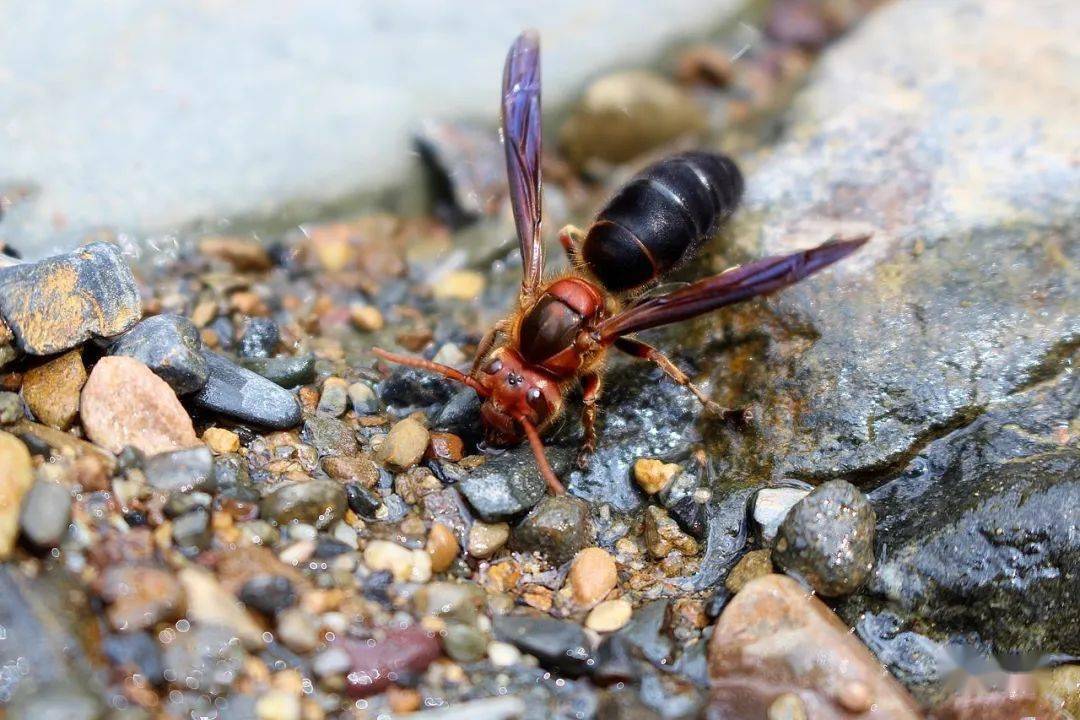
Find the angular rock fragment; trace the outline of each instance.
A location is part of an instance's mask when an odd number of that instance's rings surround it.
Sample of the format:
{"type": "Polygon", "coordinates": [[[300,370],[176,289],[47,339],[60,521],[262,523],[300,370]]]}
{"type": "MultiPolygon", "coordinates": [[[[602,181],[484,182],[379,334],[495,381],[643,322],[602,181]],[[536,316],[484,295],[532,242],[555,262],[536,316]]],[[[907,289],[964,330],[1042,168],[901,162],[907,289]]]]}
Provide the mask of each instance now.
{"type": "Polygon", "coordinates": [[[201,408],[247,422],[270,428],[285,429],[293,427],[300,423],[302,416],[300,405],[290,392],[249,370],[239,367],[219,354],[203,350],[203,355],[210,373],[207,382],[193,397],[194,403],[201,408]]]}
{"type": "Polygon", "coordinates": [[[201,388],[206,382],[208,375],[207,364],[201,354],[203,345],[198,330],[190,320],[178,315],[158,315],[144,319],[117,340],[110,349],[110,354],[128,356],[139,360],[170,385],[178,395],[188,394],[201,388]]]}
{"type": "Polygon", "coordinates": [[[45,424],[61,430],[66,430],[74,420],[79,408],[80,392],[86,381],[87,375],[79,350],[72,350],[30,370],[23,377],[22,394],[27,405],[36,418],[45,424]]]}

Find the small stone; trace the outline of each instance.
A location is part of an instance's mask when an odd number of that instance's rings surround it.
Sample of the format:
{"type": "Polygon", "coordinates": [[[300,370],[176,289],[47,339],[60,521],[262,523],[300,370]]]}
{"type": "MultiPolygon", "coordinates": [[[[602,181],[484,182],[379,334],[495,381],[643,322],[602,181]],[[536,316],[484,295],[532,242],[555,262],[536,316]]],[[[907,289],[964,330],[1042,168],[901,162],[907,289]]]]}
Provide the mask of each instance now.
{"type": "Polygon", "coordinates": [[[237,642],[233,633],[228,628],[212,625],[202,626],[194,622],[188,632],[176,633],[172,641],[164,646],[164,657],[165,673],[177,687],[186,688],[196,687],[202,693],[217,695],[229,692],[237,678],[241,673],[247,656],[241,644],[237,642]]]}
{"type": "Polygon", "coordinates": [[[599,603],[589,612],[585,622],[586,627],[597,632],[614,632],[625,626],[630,620],[632,613],[632,605],[627,601],[620,598],[599,603]]]}
{"type": "Polygon", "coordinates": [[[429,440],[429,432],[422,424],[411,418],[405,418],[394,425],[391,429],[377,453],[377,459],[390,466],[400,470],[405,470],[417,464],[422,457],[429,440]]]}
{"type": "Polygon", "coordinates": [[[314,446],[321,457],[330,456],[353,456],[358,452],[359,448],[354,431],[348,424],[334,417],[323,415],[316,415],[308,418],[305,422],[301,437],[306,442],[314,446]]]}
{"type": "Polygon", "coordinates": [[[195,392],[205,384],[209,373],[206,362],[201,354],[203,345],[198,329],[190,320],[178,315],[166,314],[145,318],[117,340],[109,350],[110,354],[131,357],[146,365],[152,372],[169,384],[176,393],[181,395],[195,392]]]}
{"type": "Polygon", "coordinates": [[[432,361],[438,363],[448,365],[452,367],[458,367],[467,363],[469,359],[455,343],[450,342],[442,345],[433,357],[432,361]]]}
{"type": "Polygon", "coordinates": [[[101,649],[107,660],[115,667],[132,669],[156,687],[164,681],[164,668],[161,650],[156,638],[148,632],[132,632],[130,633],[110,633],[102,639],[101,649]]]}
{"type": "Polygon", "coordinates": [[[652,72],[630,71],[605,76],[595,81],[586,89],[578,106],[560,129],[559,141],[569,161],[580,168],[593,159],[611,163],[623,163],[647,151],[667,144],[680,136],[701,130],[706,124],[704,113],[690,95],[666,79],[652,72]]]}
{"type": "Polygon", "coordinates": [[[23,499],[20,522],[23,537],[39,548],[50,548],[58,546],[67,533],[71,517],[71,496],[69,490],[61,484],[49,481],[37,480],[23,499]]]}
{"type": "Polygon", "coordinates": [[[681,465],[661,461],[656,459],[643,458],[637,460],[634,464],[633,470],[636,481],[645,492],[651,495],[656,494],[665,489],[682,470],[681,465]]]}
{"type": "Polygon", "coordinates": [[[350,665],[348,653],[341,646],[332,646],[317,654],[312,661],[312,668],[317,677],[324,680],[335,676],[344,677],[350,665]]]}
{"type": "Polygon", "coordinates": [[[435,432],[430,434],[430,442],[429,449],[427,454],[431,457],[451,462],[458,462],[464,457],[464,444],[461,438],[454,434],[442,432],[435,432]]]}
{"type": "Polygon", "coordinates": [[[189,566],[179,571],[177,575],[186,593],[188,605],[188,617],[196,623],[222,626],[229,629],[248,646],[257,647],[263,645],[262,630],[236,598],[224,589],[212,573],[199,567],[189,566]]]}
{"type": "Polygon", "coordinates": [[[366,332],[375,332],[381,330],[385,325],[385,321],[382,314],[379,309],[373,306],[364,304],[355,304],[350,307],[350,318],[354,326],[359,330],[366,332]]]}
{"type": "Polygon", "coordinates": [[[210,525],[210,513],[204,508],[195,508],[174,519],[172,523],[172,535],[174,544],[179,548],[201,551],[209,548],[213,537],[210,525]]]}
{"type": "Polygon", "coordinates": [[[349,457],[324,457],[320,463],[329,476],[342,482],[357,483],[367,488],[373,487],[379,481],[379,468],[370,458],[360,455],[356,455],[349,457]]]}
{"type": "Polygon", "coordinates": [[[392,573],[396,581],[401,582],[409,580],[413,573],[415,558],[413,551],[395,543],[383,540],[371,540],[366,547],[363,555],[365,564],[372,570],[387,570],[392,573]]]}
{"type": "Polygon", "coordinates": [[[116,454],[126,446],[132,446],[149,455],[192,446],[198,443],[191,420],[169,385],[149,370],[146,365],[132,358],[121,356],[101,358],[93,369],[82,391],[80,413],[83,426],[89,438],[96,444],[116,454]]]}
{"type": "Polygon", "coordinates": [[[731,570],[724,582],[725,588],[732,593],[738,593],[746,584],[755,579],[773,573],[773,566],[771,560],[771,551],[767,549],[761,549],[747,552],[731,570]]]}
{"type": "Polygon", "coordinates": [[[143,465],[143,472],[149,485],[157,489],[175,493],[182,493],[194,490],[205,492],[213,489],[214,459],[208,447],[200,445],[195,447],[155,454],[145,459],[143,465]]]}
{"type": "Polygon", "coordinates": [[[345,488],[339,482],[328,480],[311,480],[311,481],[288,484],[278,488],[264,498],[260,506],[260,515],[265,519],[269,519],[281,524],[296,522],[312,525],[324,529],[343,516],[347,507],[348,499],[345,488]]]}
{"type": "Polygon", "coordinates": [[[559,565],[572,559],[576,553],[591,543],[593,535],[588,503],[571,495],[546,496],[513,530],[513,547],[523,551],[534,551],[546,557],[554,564],[559,565]]]}
{"type": "Polygon", "coordinates": [[[591,608],[602,600],[617,584],[617,571],[615,561],[608,552],[598,547],[591,547],[580,550],[574,558],[568,578],[572,588],[574,599],[578,606],[584,609],[591,608]]]}
{"type": "Polygon", "coordinates": [[[486,283],[486,278],[482,273],[471,270],[457,270],[444,274],[432,288],[433,296],[438,299],[447,299],[470,300],[478,297],[484,290],[486,283]]]}
{"type": "Polygon", "coordinates": [[[426,583],[432,578],[432,560],[430,555],[425,550],[415,549],[411,551],[412,557],[412,566],[407,580],[414,583],[426,583]]]}
{"type": "Polygon", "coordinates": [[[349,509],[363,519],[374,519],[379,510],[383,505],[381,498],[372,491],[357,483],[350,483],[346,486],[347,500],[349,509]]]}
{"type": "Polygon", "coordinates": [[[779,527],[791,508],[809,494],[809,489],[783,487],[776,488],[763,488],[755,494],[752,512],[756,533],[763,544],[771,546],[774,540],[779,527]]]}
{"type": "Polygon", "coordinates": [[[24,418],[23,402],[19,395],[12,392],[0,391],[0,425],[10,425],[24,418]]]}
{"type": "Polygon", "coordinates": [[[279,613],[276,620],[277,636],[290,649],[298,653],[308,653],[318,647],[320,640],[320,624],[317,618],[309,612],[300,608],[288,608],[279,613]]]}
{"type": "Polygon", "coordinates": [[[452,530],[440,523],[434,523],[428,536],[426,549],[431,558],[431,567],[433,572],[444,572],[449,568],[460,552],[460,545],[452,530]]]}
{"type": "Polygon", "coordinates": [[[249,370],[283,388],[291,388],[313,382],[315,378],[315,359],[313,354],[293,357],[251,358],[244,358],[240,360],[240,365],[245,369],[249,370]]]}
{"type": "Polygon", "coordinates": [[[102,598],[108,605],[107,616],[114,629],[121,632],[133,632],[153,628],[156,624],[178,618],[184,613],[186,607],[184,588],[170,570],[158,566],[138,564],[111,565],[104,571],[100,580],[99,591],[102,598]]]}
{"type": "Polygon", "coordinates": [[[469,530],[468,543],[468,551],[471,556],[480,559],[486,559],[492,556],[505,545],[509,538],[510,528],[508,523],[487,523],[480,521],[475,521],[469,530]]]}
{"type": "Polygon", "coordinates": [[[456,623],[449,623],[442,634],[442,643],[447,655],[452,659],[458,662],[474,662],[483,658],[487,652],[487,637],[473,626],[456,623]]]}
{"type": "Polygon", "coordinates": [[[648,551],[656,559],[666,558],[673,550],[677,550],[684,556],[696,555],[699,550],[698,543],[691,537],[682,531],[678,524],[672,519],[664,509],[656,506],[650,506],[646,508],[645,521],[645,540],[648,551]]]}
{"type": "Polygon", "coordinates": [[[258,720],[301,720],[302,710],[300,699],[297,695],[281,690],[270,690],[264,694],[256,701],[255,710],[258,720]]]}
{"type": "Polygon", "coordinates": [[[417,590],[413,597],[414,609],[421,615],[429,615],[464,624],[475,624],[479,616],[479,609],[485,601],[485,594],[479,586],[470,582],[450,582],[432,582],[417,590]]]}
{"type": "Polygon", "coordinates": [[[492,641],[487,648],[488,657],[494,667],[511,667],[518,664],[521,658],[520,652],[511,644],[499,641],[492,641]]]}
{"type": "Polygon", "coordinates": [[[512,644],[522,652],[535,656],[543,667],[572,676],[582,675],[588,668],[590,659],[590,644],[582,628],[574,623],[555,619],[520,616],[501,616],[493,618],[493,631],[496,639],[512,644]]]}
{"type": "Polygon", "coordinates": [[[874,561],[874,546],[875,514],[863,493],[846,481],[835,480],[822,484],[791,509],[779,527],[772,557],[785,571],[803,578],[823,596],[837,597],[851,593],[863,583],[871,572],[874,561]]]}
{"type": "Polygon", "coordinates": [[[775,699],[769,706],[767,712],[767,720],[807,720],[807,716],[804,704],[797,694],[793,693],[784,693],[775,699]]]}
{"type": "Polygon", "coordinates": [[[274,429],[286,429],[297,426],[302,419],[301,407],[292,394],[261,376],[238,366],[219,354],[204,351],[203,355],[209,370],[209,377],[204,387],[193,396],[194,403],[203,409],[222,414],[239,420],[274,429]]]}
{"type": "Polygon", "coordinates": [[[358,416],[362,416],[374,413],[378,411],[380,406],[378,398],[374,390],[368,383],[362,382],[355,382],[348,386],[347,391],[350,403],[354,411],[358,416]]]}
{"type": "Polygon", "coordinates": [[[345,638],[343,642],[352,662],[351,669],[347,676],[349,694],[355,698],[363,698],[382,691],[391,683],[393,677],[406,674],[419,674],[441,655],[441,648],[435,637],[421,627],[412,626],[407,628],[388,630],[384,637],[373,642],[345,638]]]}
{"type": "Polygon", "coordinates": [[[348,400],[348,386],[344,379],[336,377],[329,377],[324,382],[317,409],[317,413],[336,418],[344,414],[347,408],[348,400]]]}
{"type": "Polygon", "coordinates": [[[200,254],[229,263],[236,271],[267,271],[274,265],[266,248],[261,241],[253,237],[215,235],[200,238],[198,242],[198,249],[200,254]]]}
{"type": "Polygon", "coordinates": [[[10,555],[18,535],[21,505],[24,496],[31,487],[34,479],[30,454],[25,445],[16,437],[8,433],[0,431],[0,560],[7,559],[10,555]]]}
{"type": "Polygon", "coordinates": [[[204,431],[202,438],[214,453],[219,455],[237,452],[240,446],[240,438],[236,433],[223,428],[211,427],[204,431]]]}
{"type": "Polygon", "coordinates": [[[239,599],[248,607],[268,616],[273,616],[296,604],[298,596],[292,582],[286,577],[279,575],[263,575],[257,575],[246,582],[241,588],[238,594],[239,599]]]}
{"type": "Polygon", "coordinates": [[[240,340],[238,354],[244,358],[267,358],[272,355],[280,341],[280,330],[276,322],[269,318],[257,317],[249,321],[240,340]]]}
{"type": "Polygon", "coordinates": [[[39,421],[54,428],[65,430],[71,425],[79,409],[80,392],[88,378],[81,357],[81,351],[76,348],[48,362],[33,368],[24,374],[22,389],[22,394],[27,406],[39,421]]]}
{"type": "Polygon", "coordinates": [[[34,355],[51,355],[79,346],[93,337],[113,337],[129,329],[140,319],[142,312],[139,293],[130,269],[117,246],[103,242],[92,242],[70,253],[0,269],[0,315],[14,335],[18,347],[24,352],[34,355]]]}

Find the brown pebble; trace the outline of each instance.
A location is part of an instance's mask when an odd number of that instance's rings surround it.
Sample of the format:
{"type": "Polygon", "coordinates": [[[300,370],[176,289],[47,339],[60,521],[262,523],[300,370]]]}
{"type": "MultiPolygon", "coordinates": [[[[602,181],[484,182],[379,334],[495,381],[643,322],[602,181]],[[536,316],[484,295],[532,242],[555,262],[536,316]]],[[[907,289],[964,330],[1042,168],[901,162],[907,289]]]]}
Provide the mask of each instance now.
{"type": "Polygon", "coordinates": [[[451,529],[440,523],[434,523],[428,536],[426,549],[431,558],[432,572],[444,572],[449,568],[460,552],[460,544],[451,529]]]}
{"type": "Polygon", "coordinates": [[[837,699],[842,706],[849,711],[856,714],[863,713],[870,709],[873,703],[873,699],[870,688],[863,682],[852,680],[841,685],[837,699]]]}
{"type": "Polygon", "coordinates": [[[202,439],[210,448],[214,453],[221,454],[236,452],[239,448],[240,444],[239,436],[235,433],[224,428],[211,427],[204,431],[202,439]]]}
{"type": "Polygon", "coordinates": [[[617,571],[615,561],[608,552],[598,547],[590,547],[579,551],[573,561],[569,575],[569,580],[576,603],[583,608],[591,608],[602,600],[617,584],[617,571]]]}
{"type": "Polygon", "coordinates": [[[368,488],[374,487],[379,478],[379,470],[375,462],[365,456],[351,456],[349,457],[327,457],[322,460],[322,467],[330,477],[345,482],[356,482],[368,488]]]}
{"type": "Polygon", "coordinates": [[[383,316],[379,309],[373,306],[364,304],[355,304],[350,307],[350,319],[356,329],[366,332],[375,332],[381,330],[385,325],[385,321],[383,316]]]}
{"type": "Polygon", "coordinates": [[[241,271],[264,271],[272,268],[272,261],[265,247],[258,239],[250,237],[228,236],[208,236],[200,239],[198,243],[198,250],[202,255],[221,260],[230,264],[235,269],[241,271]]]}
{"type": "Polygon", "coordinates": [[[394,468],[404,470],[413,466],[421,459],[427,447],[429,439],[429,431],[415,419],[405,418],[394,425],[387,435],[377,453],[377,459],[394,468]]]}
{"type": "Polygon", "coordinates": [[[585,626],[597,632],[613,632],[619,630],[628,623],[632,615],[632,605],[624,599],[619,599],[602,602],[592,609],[586,618],[585,626]]]}
{"type": "Polygon", "coordinates": [[[439,279],[432,289],[433,296],[440,299],[450,299],[469,300],[477,297],[483,292],[486,282],[484,275],[476,271],[470,270],[459,270],[448,273],[439,279]]]}
{"type": "Polygon", "coordinates": [[[485,559],[489,558],[505,545],[509,538],[510,528],[507,523],[485,523],[481,521],[475,521],[470,528],[468,539],[468,551],[471,556],[480,559],[485,559]]]}
{"type": "Polygon", "coordinates": [[[389,630],[383,638],[372,641],[344,637],[342,643],[350,658],[351,670],[347,676],[349,694],[355,698],[362,698],[381,692],[391,684],[391,678],[398,674],[417,674],[422,672],[442,654],[440,644],[433,634],[416,625],[407,628],[389,630]]]}
{"type": "Polygon", "coordinates": [[[111,356],[100,359],[94,367],[82,391],[80,410],[83,427],[94,443],[115,453],[130,445],[150,455],[196,445],[198,441],[190,418],[171,388],[138,360],[123,356],[111,356]]]}
{"type": "Polygon", "coordinates": [[[30,454],[25,445],[18,438],[6,432],[0,431],[0,559],[7,559],[11,552],[19,532],[19,516],[23,497],[33,483],[33,474],[30,454]]]}
{"type": "Polygon", "coordinates": [[[158,623],[175,619],[183,614],[186,606],[184,589],[172,571],[163,567],[141,564],[113,565],[106,569],[99,582],[99,593],[108,605],[107,616],[114,629],[121,632],[135,632],[151,628],[158,623]]]}
{"type": "Polygon", "coordinates": [[[413,689],[409,688],[401,688],[395,685],[391,685],[386,691],[387,701],[392,712],[397,713],[411,713],[420,709],[422,700],[420,693],[413,689]]]}
{"type": "Polygon", "coordinates": [[[464,443],[460,437],[451,433],[441,432],[434,432],[430,436],[429,454],[436,458],[454,462],[460,461],[464,454],[464,443]]]}
{"type": "Polygon", "coordinates": [[[737,593],[750,581],[773,572],[773,566],[771,560],[771,549],[760,549],[746,553],[732,569],[725,580],[725,588],[732,593],[737,593]]]}
{"type": "Polygon", "coordinates": [[[80,392],[88,377],[82,361],[80,349],[75,349],[27,371],[23,377],[22,392],[23,398],[33,414],[41,422],[52,427],[65,430],[71,425],[79,409],[80,392]]]}

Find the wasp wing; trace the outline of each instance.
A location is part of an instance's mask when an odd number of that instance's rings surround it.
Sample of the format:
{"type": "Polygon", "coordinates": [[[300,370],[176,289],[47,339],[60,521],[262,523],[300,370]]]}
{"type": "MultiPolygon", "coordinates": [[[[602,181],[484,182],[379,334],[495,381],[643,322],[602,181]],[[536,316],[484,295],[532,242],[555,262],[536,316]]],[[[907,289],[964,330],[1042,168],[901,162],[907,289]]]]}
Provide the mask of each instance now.
{"type": "Polygon", "coordinates": [[[718,275],[695,282],[684,288],[662,296],[646,298],[602,323],[599,328],[602,343],[609,344],[619,337],[635,332],[688,319],[727,305],[772,292],[792,284],[846,257],[864,244],[870,236],[844,240],[832,240],[814,248],[786,255],[765,257],[728,270],[718,275]]]}
{"type": "Polygon", "coordinates": [[[541,221],[541,172],[540,163],[541,141],[541,87],[539,39],[535,31],[526,31],[517,38],[510,49],[505,64],[502,91],[502,136],[507,165],[508,182],[523,264],[522,297],[531,296],[541,282],[543,270],[543,252],[540,229],[541,221]]]}

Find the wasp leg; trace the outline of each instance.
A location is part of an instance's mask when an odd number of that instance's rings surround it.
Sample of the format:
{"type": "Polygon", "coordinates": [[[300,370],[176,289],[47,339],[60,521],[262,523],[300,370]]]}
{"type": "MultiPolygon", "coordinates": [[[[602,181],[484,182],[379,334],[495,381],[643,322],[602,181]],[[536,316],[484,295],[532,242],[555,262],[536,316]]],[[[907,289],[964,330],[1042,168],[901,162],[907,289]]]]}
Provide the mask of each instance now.
{"type": "Polygon", "coordinates": [[[475,374],[481,364],[494,344],[498,335],[504,332],[507,326],[507,321],[504,319],[497,322],[483,337],[477,347],[470,374],[475,374]]]}
{"type": "Polygon", "coordinates": [[[576,263],[585,234],[583,230],[573,225],[566,225],[559,233],[558,238],[569,260],[572,264],[576,263]]]}
{"type": "Polygon", "coordinates": [[[576,463],[579,469],[586,469],[595,450],[597,441],[596,421],[597,403],[601,389],[601,376],[597,373],[590,373],[582,377],[583,398],[582,421],[584,436],[582,446],[577,458],[576,463]]]}
{"type": "Polygon", "coordinates": [[[751,419],[748,409],[738,409],[724,408],[708,397],[698,386],[691,382],[689,377],[661,352],[648,344],[633,338],[623,337],[615,340],[614,347],[635,357],[655,363],[660,369],[677,383],[687,388],[702,404],[708,412],[724,419],[747,422],[751,419]]]}

